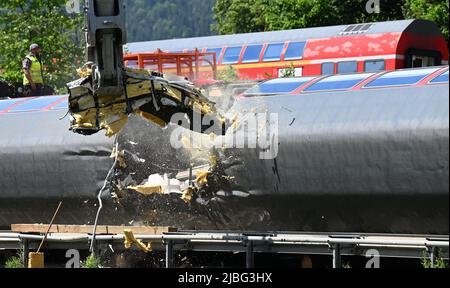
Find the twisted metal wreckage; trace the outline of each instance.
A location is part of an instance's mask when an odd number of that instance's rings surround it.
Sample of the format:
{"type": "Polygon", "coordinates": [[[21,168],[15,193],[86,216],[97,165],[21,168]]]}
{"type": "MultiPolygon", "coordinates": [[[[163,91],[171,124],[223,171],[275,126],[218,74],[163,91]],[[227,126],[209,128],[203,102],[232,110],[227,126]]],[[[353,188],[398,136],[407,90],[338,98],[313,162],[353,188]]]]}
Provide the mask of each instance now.
{"type": "MultiPolygon", "coordinates": [[[[71,117],[71,130],[82,135],[91,135],[105,129],[107,136],[111,137],[118,133],[127,123],[130,114],[136,114],[162,127],[166,127],[171,122],[195,131],[195,124],[199,125],[198,132],[211,131],[213,125],[220,133],[224,132],[226,123],[225,118],[218,116],[213,103],[203,96],[201,91],[186,81],[167,81],[162,74],[141,69],[123,68],[123,50],[122,45],[126,43],[126,33],[122,2],[108,1],[86,1],[86,33],[87,45],[86,52],[88,62],[78,72],[81,78],[68,84],[69,94],[69,110],[71,117]],[[207,125],[201,125],[207,118],[207,125]]],[[[162,186],[157,182],[163,178],[156,178],[156,183],[142,185],[134,187],[136,191],[147,193],[162,193],[162,186]]],[[[189,184],[183,190],[183,199],[187,200],[191,198],[195,187],[189,184]]],[[[118,162],[121,169],[126,167],[121,151],[112,151],[116,158],[120,158],[118,162]]],[[[205,182],[206,172],[198,179],[200,183],[205,182]]]]}
{"type": "Polygon", "coordinates": [[[125,124],[129,114],[135,113],[159,125],[164,126],[168,124],[174,113],[185,113],[192,117],[196,111],[202,115],[215,112],[213,104],[204,97],[198,89],[184,82],[167,81],[160,73],[151,73],[142,69],[136,69],[124,68],[123,46],[127,41],[127,37],[125,25],[125,11],[122,1],[87,0],[85,4],[86,24],[85,30],[87,63],[78,72],[81,78],[68,84],[69,94],[69,111],[73,117],[72,126],[73,131],[81,134],[88,135],[95,133],[102,129],[107,129],[107,135],[111,136],[117,133],[125,124]]]}

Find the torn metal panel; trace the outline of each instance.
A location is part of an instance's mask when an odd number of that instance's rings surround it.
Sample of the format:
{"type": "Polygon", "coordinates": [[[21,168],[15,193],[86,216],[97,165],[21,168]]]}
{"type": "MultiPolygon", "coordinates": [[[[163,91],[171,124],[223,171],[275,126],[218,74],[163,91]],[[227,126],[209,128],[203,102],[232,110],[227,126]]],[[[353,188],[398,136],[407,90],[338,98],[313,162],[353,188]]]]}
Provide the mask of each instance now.
{"type": "MultiPolygon", "coordinates": [[[[136,114],[164,128],[172,120],[172,116],[178,113],[187,115],[190,120],[187,126],[194,130],[194,115],[197,114],[200,120],[207,115],[214,118],[219,131],[224,130],[225,120],[216,111],[213,103],[203,96],[200,90],[186,82],[168,81],[161,74],[148,72],[147,70],[128,68],[124,70],[125,84],[124,90],[121,95],[111,94],[98,94],[94,84],[93,77],[85,70],[81,70],[79,75],[86,76],[67,85],[70,93],[69,100],[69,110],[72,118],[71,125],[71,131],[85,135],[90,135],[104,129],[106,130],[106,135],[110,137],[116,134],[124,127],[130,114],[136,114]]],[[[214,125],[205,126],[200,121],[200,133],[214,125]]]]}

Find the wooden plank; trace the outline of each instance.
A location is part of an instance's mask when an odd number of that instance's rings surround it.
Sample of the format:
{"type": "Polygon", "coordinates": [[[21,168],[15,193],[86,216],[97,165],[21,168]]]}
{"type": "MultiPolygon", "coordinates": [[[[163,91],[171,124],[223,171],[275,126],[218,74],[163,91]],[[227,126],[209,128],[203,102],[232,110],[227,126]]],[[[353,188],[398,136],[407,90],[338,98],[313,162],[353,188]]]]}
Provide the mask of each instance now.
{"type": "MultiPolygon", "coordinates": [[[[109,226],[99,225],[96,229],[96,234],[123,234],[123,229],[128,229],[132,231],[136,235],[157,235],[169,232],[177,232],[177,228],[171,227],[157,227],[135,226],[109,226]]],[[[93,229],[93,225],[58,225],[54,224],[51,229],[49,233],[60,233],[83,234],[92,234],[93,229]]],[[[17,233],[45,233],[48,228],[49,224],[11,224],[11,231],[17,233]]]]}

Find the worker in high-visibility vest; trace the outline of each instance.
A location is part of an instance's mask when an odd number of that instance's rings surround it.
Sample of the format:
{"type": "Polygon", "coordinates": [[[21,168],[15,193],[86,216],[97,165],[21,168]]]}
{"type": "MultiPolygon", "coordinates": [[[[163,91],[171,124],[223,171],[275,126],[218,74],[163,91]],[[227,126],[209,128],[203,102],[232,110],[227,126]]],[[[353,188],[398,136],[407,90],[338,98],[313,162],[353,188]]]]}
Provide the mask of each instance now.
{"type": "Polygon", "coordinates": [[[41,49],[38,44],[32,44],[30,47],[30,52],[23,61],[23,71],[24,75],[23,79],[24,93],[25,96],[39,96],[43,95],[44,85],[43,70],[43,66],[40,57],[41,49]]]}

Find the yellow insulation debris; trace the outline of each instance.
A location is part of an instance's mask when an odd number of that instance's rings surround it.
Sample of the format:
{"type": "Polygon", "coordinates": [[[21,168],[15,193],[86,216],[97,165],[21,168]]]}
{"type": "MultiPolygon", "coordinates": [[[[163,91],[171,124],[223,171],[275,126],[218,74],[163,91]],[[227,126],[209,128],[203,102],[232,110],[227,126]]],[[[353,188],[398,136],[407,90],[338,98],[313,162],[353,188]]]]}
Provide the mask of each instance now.
{"type": "Polygon", "coordinates": [[[149,76],[150,74],[148,70],[143,69],[139,69],[127,67],[125,69],[126,73],[127,72],[140,75],[145,75],[149,76]]]}
{"type": "Polygon", "coordinates": [[[120,151],[116,151],[116,148],[114,147],[111,154],[110,158],[115,159],[117,158],[119,168],[125,169],[127,166],[125,160],[125,152],[124,150],[120,151]]]}
{"type": "Polygon", "coordinates": [[[154,115],[142,111],[138,111],[137,114],[145,119],[150,121],[154,123],[163,128],[168,125],[167,124],[164,120],[163,120],[154,115]]]}
{"type": "Polygon", "coordinates": [[[94,109],[83,112],[78,113],[80,114],[74,114],[75,122],[74,128],[92,128],[96,125],[91,122],[95,121],[95,111],[93,110],[94,109]]]}
{"type": "Polygon", "coordinates": [[[199,184],[206,184],[208,182],[207,178],[211,172],[207,171],[199,171],[197,174],[196,182],[199,184]]]}
{"type": "Polygon", "coordinates": [[[167,175],[151,174],[145,183],[137,186],[131,186],[126,189],[131,189],[144,195],[161,194],[170,193],[172,188],[177,184],[173,179],[169,179],[167,175]]]}
{"type": "Polygon", "coordinates": [[[187,203],[191,202],[194,194],[194,190],[193,188],[189,188],[183,192],[181,198],[185,203],[187,203]]]}
{"type": "Polygon", "coordinates": [[[79,77],[81,78],[85,78],[90,76],[92,72],[92,69],[91,69],[87,67],[83,67],[81,68],[80,68],[76,70],[79,77]]]}
{"type": "Polygon", "coordinates": [[[218,161],[218,157],[215,155],[210,155],[209,159],[211,168],[214,169],[217,165],[218,161]]]}
{"type": "Polygon", "coordinates": [[[129,78],[127,82],[127,86],[126,87],[127,91],[127,95],[129,98],[133,98],[139,96],[143,94],[143,92],[147,92],[147,93],[151,91],[151,83],[152,82],[143,80],[141,81],[137,81],[137,83],[133,84],[133,79],[129,78]]]}
{"type": "Polygon", "coordinates": [[[238,121],[237,121],[239,116],[240,115],[236,113],[231,119],[230,124],[231,122],[231,126],[233,130],[236,130],[238,126],[238,121]]]}
{"type": "Polygon", "coordinates": [[[103,127],[103,125],[106,129],[106,134],[104,134],[108,137],[111,137],[118,133],[126,124],[128,120],[128,118],[129,117],[125,116],[121,118],[121,119],[110,124],[104,124],[100,127],[103,127]]]}
{"type": "Polygon", "coordinates": [[[144,195],[161,194],[163,193],[163,190],[161,186],[159,185],[140,185],[136,186],[130,186],[126,188],[140,193],[144,195]]]}
{"type": "Polygon", "coordinates": [[[142,241],[136,239],[132,231],[128,229],[125,229],[124,232],[125,239],[124,241],[124,245],[126,249],[130,249],[131,248],[133,244],[142,251],[146,253],[148,253],[152,252],[152,245],[150,241],[146,246],[142,241]]]}
{"type": "Polygon", "coordinates": [[[172,98],[173,98],[179,102],[182,102],[182,93],[179,91],[175,89],[173,89],[170,87],[166,87],[167,91],[167,95],[171,97],[172,98]]]}

